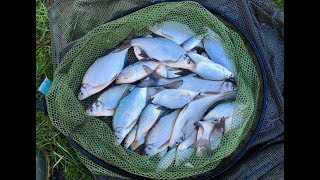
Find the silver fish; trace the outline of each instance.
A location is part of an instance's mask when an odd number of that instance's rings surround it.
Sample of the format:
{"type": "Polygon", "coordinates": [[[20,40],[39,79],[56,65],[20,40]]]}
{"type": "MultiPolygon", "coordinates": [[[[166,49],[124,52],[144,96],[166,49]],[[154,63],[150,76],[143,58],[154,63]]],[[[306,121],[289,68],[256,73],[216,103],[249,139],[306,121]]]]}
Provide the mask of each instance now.
{"type": "Polygon", "coordinates": [[[115,82],[117,83],[115,84],[131,83],[135,82],[144,78],[148,76],[149,75],[145,70],[144,66],[146,66],[152,70],[155,70],[159,65],[159,63],[155,61],[148,60],[146,61],[139,61],[133,64],[132,64],[121,71],[121,72],[117,77],[115,82]]]}
{"type": "Polygon", "coordinates": [[[153,33],[171,40],[180,45],[191,37],[195,35],[195,34],[190,28],[190,27],[185,24],[179,22],[173,21],[166,21],[164,22],[158,23],[148,29],[153,32],[153,33]]]}
{"type": "Polygon", "coordinates": [[[137,149],[140,145],[144,143],[148,132],[162,114],[165,111],[163,107],[150,103],[145,107],[140,116],[138,122],[138,127],[136,137],[130,148],[133,150],[137,149]]]}
{"type": "Polygon", "coordinates": [[[224,130],[224,134],[227,134],[230,130],[235,129],[240,127],[240,125],[244,122],[244,118],[240,116],[232,116],[228,118],[226,118],[225,123],[224,130]]]}
{"type": "Polygon", "coordinates": [[[196,142],[197,138],[197,131],[198,130],[194,129],[193,133],[186,139],[182,142],[181,142],[177,148],[176,156],[175,161],[177,166],[179,165],[186,160],[191,157],[193,153],[196,150],[193,148],[189,148],[190,146],[196,142]]]}
{"type": "Polygon", "coordinates": [[[114,112],[115,109],[124,93],[129,90],[129,91],[133,89],[136,86],[128,84],[123,84],[121,85],[113,86],[101,94],[93,104],[86,110],[86,114],[89,116],[113,116],[114,112]]]}
{"type": "Polygon", "coordinates": [[[146,155],[150,156],[154,155],[168,147],[168,143],[170,139],[170,136],[172,132],[175,121],[181,109],[177,109],[172,112],[160,118],[153,128],[150,131],[147,136],[145,144],[145,148],[142,155],[146,155]]]}
{"type": "Polygon", "coordinates": [[[130,145],[131,145],[134,140],[136,136],[137,127],[137,123],[131,130],[127,136],[126,137],[124,141],[124,145],[126,149],[128,149],[130,145]]]}
{"type": "Polygon", "coordinates": [[[140,47],[136,46],[133,46],[134,53],[137,59],[140,60],[140,61],[145,59],[146,58],[142,56],[143,51],[140,47]]]}
{"type": "Polygon", "coordinates": [[[189,57],[185,55],[183,55],[179,60],[175,61],[165,61],[160,64],[170,67],[184,69],[188,70],[193,71],[196,69],[196,63],[189,57]]]}
{"type": "Polygon", "coordinates": [[[171,149],[160,159],[160,160],[157,166],[157,171],[163,171],[167,169],[174,161],[177,149],[176,147],[171,149]]]}
{"type": "Polygon", "coordinates": [[[228,56],[227,49],[224,47],[223,46],[220,37],[210,29],[207,27],[206,26],[207,34],[205,38],[204,37],[203,44],[205,49],[211,60],[212,60],[216,63],[219,64],[227,69],[233,73],[236,73],[236,71],[234,63],[228,56]]]}
{"type": "Polygon", "coordinates": [[[214,119],[214,120],[201,121],[197,121],[194,125],[202,128],[200,129],[203,129],[203,132],[201,136],[191,147],[205,147],[206,150],[207,148],[208,155],[210,158],[211,154],[211,148],[210,137],[215,127],[219,124],[219,120],[218,119],[214,119]]]}
{"type": "Polygon", "coordinates": [[[152,103],[160,105],[166,107],[170,109],[175,109],[182,108],[194,98],[198,93],[199,92],[194,92],[189,90],[179,89],[166,89],[162,91],[161,91],[153,96],[152,99],[153,97],[152,103]]]}
{"type": "Polygon", "coordinates": [[[156,38],[139,38],[133,39],[127,44],[123,46],[125,47],[138,46],[142,51],[141,57],[147,57],[145,58],[155,59],[159,61],[177,61],[182,55],[186,54],[186,51],[180,46],[174,42],[170,40],[165,38],[158,37],[156,38]]]}
{"type": "Polygon", "coordinates": [[[193,73],[182,77],[179,77],[170,79],[162,78],[155,73],[151,73],[149,77],[151,78],[149,80],[144,82],[147,86],[157,86],[166,84],[181,80],[183,81],[183,84],[178,88],[192,91],[197,92],[223,92],[227,91],[236,90],[237,89],[235,85],[231,82],[225,81],[213,81],[204,79],[197,75],[193,73]]]}
{"type": "Polygon", "coordinates": [[[129,95],[120,100],[119,104],[116,109],[113,118],[113,128],[116,139],[116,144],[119,145],[137,122],[139,116],[146,105],[146,104],[148,100],[148,93],[147,88],[141,88],[137,87],[132,90],[129,95]]]}
{"type": "Polygon", "coordinates": [[[223,117],[225,118],[224,127],[224,135],[232,129],[238,128],[242,123],[243,122],[242,113],[246,108],[248,106],[235,102],[236,101],[232,101],[230,102],[224,102],[219,104],[212,109],[203,119],[204,120],[216,119],[220,119],[223,117]],[[237,111],[237,115],[235,116],[234,117],[235,109],[239,109],[237,111]]]}
{"type": "Polygon", "coordinates": [[[220,145],[223,135],[224,129],[224,127],[218,125],[218,126],[214,128],[213,132],[211,133],[210,140],[211,150],[213,150],[217,149],[220,145]]]}
{"type": "Polygon", "coordinates": [[[111,52],[107,55],[97,59],[89,68],[86,72],[83,78],[82,83],[82,87],[81,87],[78,95],[78,99],[81,100],[85,99],[90,96],[101,91],[105,88],[110,84],[111,84],[118,74],[120,73],[127,63],[128,48],[126,49],[120,50],[116,50],[111,52]]]}
{"type": "MultiPolygon", "coordinates": [[[[227,80],[229,79],[235,81],[235,76],[232,72],[220,65],[212,62],[203,61],[201,62],[196,63],[196,68],[192,70],[191,71],[206,79],[211,80],[215,80],[213,81],[220,80],[227,80]]],[[[206,57],[200,56],[204,58],[206,57]]]]}
{"type": "Polygon", "coordinates": [[[236,97],[236,91],[227,91],[229,92],[219,93],[201,93],[194,98],[189,104],[182,109],[178,116],[174,125],[173,131],[170,138],[169,147],[174,147],[179,145],[182,141],[190,136],[194,127],[194,123],[202,119],[205,114],[206,111],[215,103],[221,100],[226,99],[231,99],[236,97]]]}
{"type": "Polygon", "coordinates": [[[232,116],[235,108],[236,107],[236,103],[235,101],[227,102],[229,101],[220,103],[217,105],[204,116],[203,120],[218,119],[219,119],[223,117],[227,118],[232,116]]]}
{"type": "Polygon", "coordinates": [[[202,61],[211,63],[212,61],[210,59],[203,56],[197,53],[193,52],[188,52],[187,54],[195,63],[199,63],[202,62],[202,61]]]}
{"type": "Polygon", "coordinates": [[[200,42],[201,44],[202,39],[204,38],[204,34],[199,34],[201,35],[197,35],[190,38],[182,44],[181,45],[184,50],[189,51],[196,47],[200,42]]]}

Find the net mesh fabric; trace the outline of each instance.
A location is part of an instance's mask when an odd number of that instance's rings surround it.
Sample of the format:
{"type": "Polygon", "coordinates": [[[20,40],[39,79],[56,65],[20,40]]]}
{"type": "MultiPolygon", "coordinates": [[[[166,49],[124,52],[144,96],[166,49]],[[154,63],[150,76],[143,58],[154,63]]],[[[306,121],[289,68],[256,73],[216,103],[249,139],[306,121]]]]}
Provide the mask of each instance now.
{"type": "MultiPolygon", "coordinates": [[[[145,177],[161,179],[189,177],[211,171],[226,157],[236,150],[243,138],[249,131],[257,114],[256,107],[259,106],[258,101],[262,96],[261,91],[262,83],[260,79],[256,68],[243,40],[238,33],[227,27],[217,18],[207,10],[197,3],[193,2],[172,2],[168,3],[161,3],[144,8],[131,14],[111,22],[102,25],[94,29],[78,40],[76,44],[68,51],[63,59],[58,65],[54,74],[53,82],[47,97],[48,112],[54,126],[58,128],[63,134],[68,135],[74,127],[84,121],[88,122],[74,135],[74,140],[79,143],[82,147],[95,156],[104,161],[131,173],[145,177]],[[169,20],[174,20],[188,25],[197,34],[201,34],[205,32],[203,27],[208,26],[213,30],[221,37],[223,45],[229,50],[229,56],[235,61],[237,72],[237,83],[238,89],[236,102],[247,105],[246,111],[242,111],[241,115],[244,119],[244,123],[238,129],[231,131],[222,139],[220,147],[214,151],[211,158],[193,156],[188,160],[195,168],[186,167],[182,165],[178,166],[172,165],[166,171],[157,172],[156,168],[160,158],[158,155],[150,157],[139,155],[114,144],[114,137],[111,126],[111,118],[97,118],[85,116],[85,110],[99,95],[99,93],[83,101],[77,100],[77,95],[84,73],[97,58],[108,53],[116,47],[125,39],[132,30],[138,35],[143,35],[150,33],[147,29],[150,25],[169,20]]],[[[95,169],[93,171],[113,176],[114,173],[109,172],[80,156],[83,163],[90,169],[95,169]]],[[[137,61],[132,52],[128,54],[131,63],[137,61]]],[[[235,119],[238,113],[236,108],[235,119]]]]}
{"type": "MultiPolygon", "coordinates": [[[[252,146],[257,146],[271,141],[270,147],[277,145],[272,145],[272,140],[283,133],[283,88],[284,84],[283,79],[283,11],[275,7],[271,0],[259,0],[253,1],[247,0],[196,0],[207,7],[213,8],[219,11],[238,25],[249,37],[255,45],[261,56],[261,61],[267,73],[266,96],[266,105],[265,116],[263,120],[261,129],[252,146]]],[[[112,0],[55,0],[52,5],[50,13],[50,23],[53,60],[52,59],[54,70],[71,47],[79,41],[83,41],[81,37],[94,28],[109,21],[115,16],[125,11],[148,2],[155,2],[151,0],[137,0],[133,1],[125,0],[118,1],[112,0]]],[[[263,177],[283,178],[283,148],[278,148],[276,154],[271,147],[266,151],[253,149],[255,155],[250,156],[250,158],[245,157],[232,166],[229,171],[223,173],[219,178],[240,179],[263,177]],[[239,167],[247,167],[254,162],[259,168],[249,172],[244,168],[240,169],[239,167]],[[262,162],[259,155],[265,152],[270,157],[262,162]],[[264,168],[267,163],[272,164],[273,168],[264,168]],[[280,165],[271,163],[278,158],[280,165]],[[258,172],[254,177],[252,171],[258,172]]],[[[85,118],[83,110],[96,96],[92,97],[82,103],[66,109],[63,104],[73,104],[77,101],[75,97],[65,97],[61,94],[56,96],[54,92],[50,100],[60,102],[57,104],[50,104],[61,113],[51,113],[54,124],[63,132],[66,133],[85,118]],[[64,119],[70,118],[75,119],[65,124],[64,119]]],[[[104,122],[110,125],[110,121],[106,118],[94,119],[89,118],[89,123],[77,134],[78,140],[76,141],[87,144],[93,143],[90,138],[85,138],[87,135],[95,141],[103,140],[99,150],[102,151],[104,145],[107,149],[109,141],[104,139],[104,135],[98,132],[111,133],[106,128],[98,130],[93,128],[91,129],[85,129],[92,125],[105,126],[104,122]]],[[[68,58],[75,60],[68,62],[64,61],[64,65],[60,69],[55,77],[56,81],[61,83],[55,83],[57,91],[65,92],[69,91],[75,94],[74,84],[73,80],[80,82],[78,78],[67,80],[70,73],[77,74],[77,69],[70,68],[75,64],[76,58],[68,58]],[[69,86],[63,85],[63,81],[68,81],[69,86]],[[65,89],[58,89],[61,87],[65,89]]],[[[93,174],[120,177],[120,176],[96,164],[79,152],[78,155],[80,159],[93,174]]],[[[117,152],[108,152],[115,155],[111,158],[117,158],[117,152]]],[[[99,152],[94,151],[89,151],[96,156],[99,152]]],[[[134,56],[130,51],[130,60],[134,56]]],[[[99,56],[98,52],[95,56],[99,56]]]]}

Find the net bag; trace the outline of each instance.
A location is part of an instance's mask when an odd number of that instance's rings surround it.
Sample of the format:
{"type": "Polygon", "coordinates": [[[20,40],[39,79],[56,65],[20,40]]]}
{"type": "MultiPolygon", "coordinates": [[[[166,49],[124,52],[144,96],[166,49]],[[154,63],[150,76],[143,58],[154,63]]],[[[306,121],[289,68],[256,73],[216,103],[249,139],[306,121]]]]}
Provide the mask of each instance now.
{"type": "MultiPolygon", "coordinates": [[[[261,116],[264,96],[262,70],[250,45],[238,30],[224,22],[223,18],[217,16],[196,2],[187,1],[183,2],[165,2],[146,7],[127,15],[99,26],[95,28],[79,39],[66,54],[55,70],[52,86],[46,97],[49,116],[54,126],[75,143],[85,150],[89,154],[84,154],[76,149],[81,161],[93,174],[110,176],[124,179],[126,176],[101,166],[92,161],[92,156],[104,163],[140,178],[167,179],[185,178],[191,176],[196,177],[211,172],[224,165],[231,160],[243,149],[256,129],[259,120],[261,116]],[[115,145],[114,136],[112,129],[112,117],[90,117],[85,114],[85,110],[101,93],[96,94],[82,101],[77,100],[77,95],[83,76],[86,71],[96,59],[114,50],[131,32],[135,32],[136,37],[152,33],[147,28],[157,23],[170,20],[180,22],[187,25],[197,34],[205,33],[203,27],[207,26],[220,36],[224,47],[230,51],[228,55],[235,63],[237,74],[237,94],[236,101],[247,106],[246,111],[239,112],[235,110],[235,118],[243,118],[244,120],[240,127],[229,132],[222,140],[219,148],[213,151],[211,158],[205,157],[196,157],[194,153],[188,161],[193,167],[188,167],[181,165],[177,166],[173,163],[169,168],[163,171],[157,171],[156,168],[160,159],[159,155],[147,157],[115,145]],[[81,127],[70,136],[71,131],[76,127],[81,127]]],[[[131,48],[129,52],[130,64],[137,61],[131,48]]]]}

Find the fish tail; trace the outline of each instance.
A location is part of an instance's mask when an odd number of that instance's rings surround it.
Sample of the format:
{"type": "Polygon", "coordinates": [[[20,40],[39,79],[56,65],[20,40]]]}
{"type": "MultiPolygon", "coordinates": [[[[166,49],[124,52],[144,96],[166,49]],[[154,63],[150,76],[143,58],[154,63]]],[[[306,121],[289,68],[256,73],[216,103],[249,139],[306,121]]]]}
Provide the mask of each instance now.
{"type": "Polygon", "coordinates": [[[207,151],[208,156],[211,157],[212,153],[210,141],[205,139],[200,139],[198,140],[189,147],[193,148],[204,147],[207,151]]]}
{"type": "Polygon", "coordinates": [[[175,73],[173,73],[177,75],[184,76],[188,75],[192,72],[188,70],[181,70],[181,71],[175,73]]]}
{"type": "Polygon", "coordinates": [[[180,87],[183,83],[183,80],[177,80],[179,81],[174,81],[174,82],[162,85],[164,88],[169,89],[176,89],[180,87]]]}

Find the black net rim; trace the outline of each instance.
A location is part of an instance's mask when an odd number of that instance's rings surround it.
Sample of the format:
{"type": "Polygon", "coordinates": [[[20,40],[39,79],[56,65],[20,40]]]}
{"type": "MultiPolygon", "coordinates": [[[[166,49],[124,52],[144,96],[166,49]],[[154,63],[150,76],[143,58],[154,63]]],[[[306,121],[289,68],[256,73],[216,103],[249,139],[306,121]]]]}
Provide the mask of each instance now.
{"type": "MultiPolygon", "coordinates": [[[[259,72],[262,84],[262,96],[260,105],[262,105],[258,109],[260,116],[256,122],[254,130],[251,134],[249,133],[245,139],[246,142],[242,143],[243,147],[229,156],[233,158],[227,158],[227,161],[221,162],[215,170],[207,173],[191,177],[189,178],[196,179],[211,179],[216,176],[222,173],[228,169],[243,157],[246,152],[251,148],[253,142],[261,127],[263,119],[265,114],[266,106],[266,99],[267,85],[266,71],[264,66],[262,62],[262,58],[257,48],[254,43],[246,33],[241,29],[239,24],[230,18],[226,16],[223,12],[215,8],[209,7],[207,5],[197,2],[205,8],[222,20],[228,24],[227,26],[232,28],[238,32],[245,42],[248,42],[247,48],[251,49],[251,54],[256,63],[257,69],[261,71],[259,72]]],[[[100,159],[96,157],[92,154],[86,150],[79,144],[73,140],[71,136],[67,136],[66,138],[73,147],[79,151],[84,155],[97,164],[109,170],[128,178],[139,179],[148,179],[148,178],[134,174],[128,172],[120,168],[107,163],[100,159]]],[[[149,6],[165,2],[177,2],[188,1],[186,0],[163,0],[155,2],[146,3],[131,9],[120,14],[111,19],[109,22],[117,19],[149,6]]]]}

